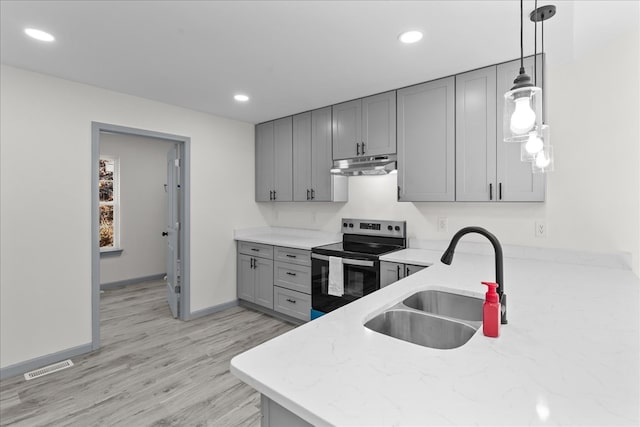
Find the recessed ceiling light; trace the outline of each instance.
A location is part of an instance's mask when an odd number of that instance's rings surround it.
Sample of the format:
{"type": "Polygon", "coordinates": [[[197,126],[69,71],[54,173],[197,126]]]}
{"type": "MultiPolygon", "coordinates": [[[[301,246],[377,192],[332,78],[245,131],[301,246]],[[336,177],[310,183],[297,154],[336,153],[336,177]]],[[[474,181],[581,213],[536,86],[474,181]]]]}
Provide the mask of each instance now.
{"type": "Polygon", "coordinates": [[[245,102],[249,100],[249,98],[247,95],[241,94],[236,94],[234,97],[234,98],[236,101],[245,102]]]}
{"type": "Polygon", "coordinates": [[[27,28],[23,31],[31,37],[38,40],[47,42],[51,42],[55,40],[54,36],[46,32],[36,29],[31,28],[27,28]]]}
{"type": "Polygon", "coordinates": [[[422,32],[415,30],[410,30],[412,31],[407,31],[399,35],[399,40],[404,43],[409,44],[417,42],[423,38],[423,36],[422,32]]]}

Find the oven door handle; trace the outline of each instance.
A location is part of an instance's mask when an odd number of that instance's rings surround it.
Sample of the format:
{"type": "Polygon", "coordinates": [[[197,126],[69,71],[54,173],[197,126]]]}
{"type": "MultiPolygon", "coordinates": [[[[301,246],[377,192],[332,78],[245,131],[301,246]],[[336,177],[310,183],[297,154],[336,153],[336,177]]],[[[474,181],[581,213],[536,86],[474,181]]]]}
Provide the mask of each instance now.
{"type": "MultiPolygon", "coordinates": [[[[351,265],[368,267],[372,267],[376,264],[372,261],[362,260],[351,259],[347,258],[341,258],[344,265],[351,265]]],[[[329,261],[329,256],[312,253],[311,256],[312,259],[316,259],[324,261],[329,261]]]]}

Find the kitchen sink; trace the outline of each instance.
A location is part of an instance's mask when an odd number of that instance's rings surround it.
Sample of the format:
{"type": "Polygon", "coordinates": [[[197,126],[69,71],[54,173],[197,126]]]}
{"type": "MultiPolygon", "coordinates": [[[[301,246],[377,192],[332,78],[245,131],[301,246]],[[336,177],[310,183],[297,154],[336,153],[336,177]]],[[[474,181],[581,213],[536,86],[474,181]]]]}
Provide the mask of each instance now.
{"type": "Polygon", "coordinates": [[[364,326],[369,329],[395,338],[423,346],[438,349],[452,349],[462,346],[473,336],[477,329],[467,324],[451,319],[447,319],[412,310],[398,309],[393,309],[384,312],[367,321],[364,326]]]}
{"type": "Polygon", "coordinates": [[[481,322],[483,313],[483,300],[478,298],[436,290],[425,290],[414,294],[404,300],[403,304],[413,309],[448,317],[468,321],[481,322]]]}

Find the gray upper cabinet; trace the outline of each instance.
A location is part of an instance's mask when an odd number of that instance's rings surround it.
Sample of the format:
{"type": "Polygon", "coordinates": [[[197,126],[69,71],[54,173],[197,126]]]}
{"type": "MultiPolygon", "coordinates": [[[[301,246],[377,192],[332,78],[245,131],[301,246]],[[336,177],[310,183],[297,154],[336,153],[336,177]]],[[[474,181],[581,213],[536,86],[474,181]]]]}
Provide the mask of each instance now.
{"type": "MultiPolygon", "coordinates": [[[[545,201],[545,177],[541,174],[532,174],[531,163],[520,161],[520,144],[504,142],[502,128],[504,100],[503,96],[513,85],[513,81],[519,72],[519,60],[510,62],[473,71],[456,76],[456,201],[497,201],[501,202],[520,201],[545,201]]],[[[526,57],[525,62],[525,70],[529,76],[534,77],[534,57],[526,57]]]]}
{"type": "Polygon", "coordinates": [[[362,99],[362,133],[363,143],[361,146],[361,155],[372,156],[396,153],[396,91],[393,91],[371,96],[362,99]]]}
{"type": "Polygon", "coordinates": [[[255,154],[256,158],[256,178],[255,182],[256,194],[256,201],[260,202],[265,201],[269,201],[273,199],[274,167],[274,122],[267,122],[256,126],[255,154]]]}
{"type": "MultiPolygon", "coordinates": [[[[498,196],[503,201],[517,201],[532,202],[545,200],[545,174],[532,174],[531,163],[520,161],[520,144],[504,142],[502,122],[503,118],[504,100],[502,95],[512,88],[514,78],[519,74],[520,60],[497,65],[497,92],[498,96],[497,105],[497,180],[499,188],[498,196]]],[[[527,57],[524,61],[525,71],[534,80],[534,57],[527,57]]],[[[541,88],[541,55],[539,55],[537,63],[538,69],[538,84],[541,88]]]]}
{"type": "Polygon", "coordinates": [[[352,158],[360,155],[360,145],[362,141],[362,99],[351,101],[332,106],[333,114],[332,132],[333,134],[333,159],[339,159],[352,158]]]}
{"type": "Polygon", "coordinates": [[[497,188],[496,183],[496,67],[492,66],[456,76],[456,201],[486,201],[495,200],[497,188]]]}
{"type": "Polygon", "coordinates": [[[312,187],[311,168],[312,154],[311,131],[311,111],[293,116],[293,201],[305,201],[310,200],[310,190],[312,187]]]}
{"type": "Polygon", "coordinates": [[[293,172],[294,178],[294,201],[325,201],[340,202],[347,201],[348,191],[348,179],[344,176],[336,176],[329,173],[332,166],[332,111],[331,106],[294,116],[293,121],[293,130],[294,140],[293,144],[294,158],[293,172]]]}
{"type": "Polygon", "coordinates": [[[397,94],[398,180],[398,201],[455,201],[455,81],[453,76],[398,90],[397,94]]]}
{"type": "Polygon", "coordinates": [[[392,91],[335,105],[332,107],[333,113],[332,131],[333,135],[333,160],[362,156],[371,156],[387,154],[392,154],[396,152],[396,92],[392,91]]]}
{"type": "Polygon", "coordinates": [[[292,116],[255,126],[256,127],[256,201],[293,201],[293,151],[292,116]]]}

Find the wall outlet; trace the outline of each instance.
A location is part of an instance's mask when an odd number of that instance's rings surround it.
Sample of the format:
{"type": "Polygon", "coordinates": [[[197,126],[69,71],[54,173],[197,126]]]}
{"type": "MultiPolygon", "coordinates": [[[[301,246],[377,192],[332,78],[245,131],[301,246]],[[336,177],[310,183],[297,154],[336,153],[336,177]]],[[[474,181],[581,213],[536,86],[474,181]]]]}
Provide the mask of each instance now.
{"type": "Polygon", "coordinates": [[[543,221],[536,221],[535,224],[535,237],[542,238],[546,237],[547,235],[547,230],[546,223],[543,221]]]}
{"type": "Polygon", "coordinates": [[[437,220],[437,231],[440,232],[447,232],[448,230],[448,218],[446,217],[438,217],[437,220]]]}

